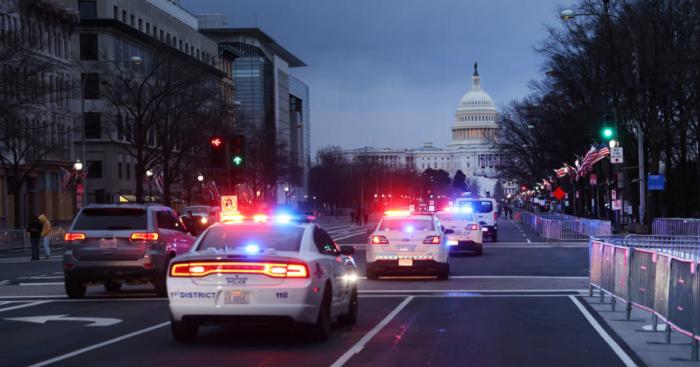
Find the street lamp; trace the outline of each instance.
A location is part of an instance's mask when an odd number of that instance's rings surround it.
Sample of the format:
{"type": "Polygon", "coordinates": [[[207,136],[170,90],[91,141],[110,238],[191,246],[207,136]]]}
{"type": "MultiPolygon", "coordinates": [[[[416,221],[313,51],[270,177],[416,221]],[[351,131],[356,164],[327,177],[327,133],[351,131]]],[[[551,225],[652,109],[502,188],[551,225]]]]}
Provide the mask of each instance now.
{"type": "MultiPolygon", "coordinates": [[[[86,131],[85,108],[85,92],[86,82],[88,78],[87,75],[91,73],[97,66],[109,63],[113,63],[116,64],[122,62],[130,62],[135,65],[140,65],[142,62],[142,58],[138,56],[133,56],[126,60],[104,60],[96,63],[89,67],[85,73],[85,77],[81,81],[81,115],[82,125],[81,133],[82,131],[81,144],[81,157],[83,162],[87,162],[86,151],[86,131]]],[[[83,206],[87,205],[87,191],[85,187],[85,182],[83,182],[83,206]]]]}
{"type": "Polygon", "coordinates": [[[202,181],[203,183],[204,178],[205,177],[201,174],[200,173],[197,177],[197,181],[201,183],[202,181]]]}
{"type": "Polygon", "coordinates": [[[153,202],[152,201],[152,179],[151,179],[153,175],[154,174],[152,170],[148,169],[146,172],[146,174],[149,184],[149,201],[153,202]]]}
{"type": "Polygon", "coordinates": [[[79,172],[82,171],[83,167],[83,163],[78,159],[74,164],[73,166],[74,170],[79,172]]]}
{"type": "MultiPolygon", "coordinates": [[[[640,199],[639,210],[639,220],[643,225],[645,216],[646,204],[646,177],[644,163],[645,165],[644,150],[644,135],[640,123],[637,129],[638,165],[639,183],[639,195],[640,199]]],[[[639,91],[640,86],[639,57],[639,48],[636,34],[626,21],[622,20],[620,21],[627,29],[632,39],[632,45],[634,49],[633,55],[633,62],[636,67],[633,68],[637,90],[636,96],[638,104],[641,98],[639,91]]],[[[602,0],[604,7],[604,14],[592,13],[577,13],[571,9],[565,9],[560,12],[560,18],[566,22],[578,16],[595,16],[599,17],[604,16],[620,20],[620,18],[614,15],[609,13],[608,8],[609,4],[609,0],[602,0]]]]}

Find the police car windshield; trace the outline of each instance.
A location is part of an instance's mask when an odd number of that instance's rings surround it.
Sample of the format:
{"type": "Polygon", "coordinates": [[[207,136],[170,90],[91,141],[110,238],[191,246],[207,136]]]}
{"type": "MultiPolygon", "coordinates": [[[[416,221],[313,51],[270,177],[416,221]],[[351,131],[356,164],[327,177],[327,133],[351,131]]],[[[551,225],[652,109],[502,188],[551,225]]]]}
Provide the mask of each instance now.
{"type": "Polygon", "coordinates": [[[471,208],[473,213],[489,213],[493,211],[493,206],[491,201],[485,200],[466,200],[462,201],[458,201],[456,206],[460,209],[465,208],[471,208]]]}
{"type": "Polygon", "coordinates": [[[418,219],[396,218],[384,218],[381,223],[379,227],[379,231],[404,231],[408,228],[414,231],[433,231],[434,227],[433,220],[429,219],[418,219]]]}
{"type": "Polygon", "coordinates": [[[437,214],[436,215],[440,221],[464,221],[471,222],[475,221],[474,215],[469,213],[460,213],[446,212],[442,212],[437,214]]]}
{"type": "Polygon", "coordinates": [[[222,225],[211,228],[205,235],[199,245],[197,250],[200,251],[212,248],[221,250],[244,251],[252,254],[264,251],[268,249],[273,249],[276,251],[299,251],[304,228],[292,226],[256,225],[241,224],[239,225],[222,225]]]}

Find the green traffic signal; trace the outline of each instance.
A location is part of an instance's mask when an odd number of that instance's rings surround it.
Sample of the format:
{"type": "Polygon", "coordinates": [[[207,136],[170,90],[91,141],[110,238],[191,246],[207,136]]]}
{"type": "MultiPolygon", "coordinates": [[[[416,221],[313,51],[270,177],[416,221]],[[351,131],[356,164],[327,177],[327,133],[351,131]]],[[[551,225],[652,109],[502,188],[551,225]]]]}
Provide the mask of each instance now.
{"type": "Polygon", "coordinates": [[[601,132],[602,135],[605,140],[611,140],[614,136],[614,131],[612,127],[604,127],[602,131],[601,132]]]}
{"type": "Polygon", "coordinates": [[[240,156],[235,156],[232,158],[232,162],[233,162],[235,166],[241,166],[243,162],[243,158],[240,156]]]}

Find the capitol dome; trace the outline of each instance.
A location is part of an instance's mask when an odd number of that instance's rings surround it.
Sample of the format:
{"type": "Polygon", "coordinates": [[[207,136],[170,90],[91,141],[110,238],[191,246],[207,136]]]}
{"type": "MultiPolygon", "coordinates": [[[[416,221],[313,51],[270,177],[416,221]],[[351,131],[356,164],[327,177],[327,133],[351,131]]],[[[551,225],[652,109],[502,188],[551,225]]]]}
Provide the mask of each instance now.
{"type": "Polygon", "coordinates": [[[461,98],[458,108],[455,114],[455,123],[452,128],[453,138],[453,142],[449,145],[457,146],[479,144],[487,144],[497,139],[499,128],[497,121],[497,111],[492,98],[481,88],[480,79],[478,72],[478,66],[475,62],[471,89],[461,98]]]}
{"type": "Polygon", "coordinates": [[[472,77],[472,87],[461,99],[458,107],[458,111],[467,110],[480,110],[487,109],[495,111],[495,105],[491,96],[482,89],[480,83],[480,77],[478,73],[477,65],[475,62],[474,69],[474,73],[472,77]]]}

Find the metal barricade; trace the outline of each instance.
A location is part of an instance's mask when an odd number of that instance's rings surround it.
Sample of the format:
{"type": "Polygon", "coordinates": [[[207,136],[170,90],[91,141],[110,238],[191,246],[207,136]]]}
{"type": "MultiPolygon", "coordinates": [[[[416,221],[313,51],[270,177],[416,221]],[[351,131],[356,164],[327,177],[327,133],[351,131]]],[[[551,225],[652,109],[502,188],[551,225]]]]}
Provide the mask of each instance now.
{"type": "Polygon", "coordinates": [[[614,277],[614,246],[609,244],[603,244],[602,247],[601,277],[601,285],[600,289],[605,292],[611,294],[613,293],[615,284],[614,277]]]}
{"type": "Polygon", "coordinates": [[[673,257],[670,263],[670,279],[668,301],[668,321],[671,326],[678,331],[690,337],[693,337],[693,332],[695,305],[696,279],[696,265],[695,261],[689,261],[673,257]]]}
{"type": "Polygon", "coordinates": [[[657,254],[656,261],[655,287],[654,302],[654,312],[663,319],[668,321],[669,313],[669,300],[670,270],[671,256],[664,254],[657,254]]]}
{"type": "Polygon", "coordinates": [[[629,303],[629,289],[630,271],[629,266],[630,252],[630,248],[624,247],[613,246],[613,270],[612,274],[613,278],[613,287],[611,291],[614,296],[629,303]]]}
{"type": "Polygon", "coordinates": [[[700,218],[655,218],[652,223],[652,234],[656,235],[673,236],[700,236],[700,218]]]}
{"type": "Polygon", "coordinates": [[[18,230],[0,230],[0,251],[12,251],[21,250],[28,245],[28,236],[25,230],[20,229],[18,230]]]}
{"type": "Polygon", "coordinates": [[[641,249],[634,249],[632,253],[630,269],[629,300],[633,304],[646,310],[652,312],[654,311],[656,276],[656,260],[657,256],[655,252],[641,249]]]}
{"type": "Polygon", "coordinates": [[[602,285],[602,256],[603,242],[592,240],[591,239],[589,247],[589,261],[590,267],[589,276],[591,285],[599,289],[602,285]]]}

